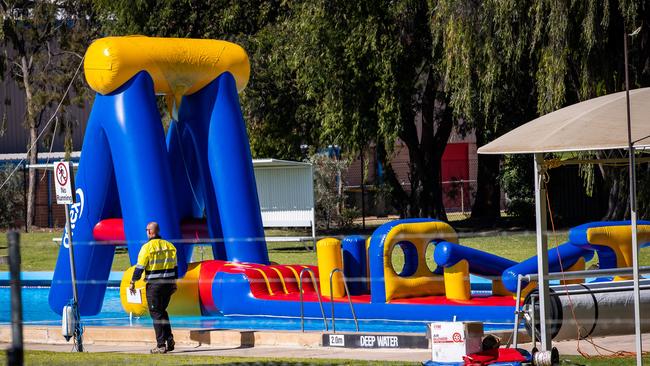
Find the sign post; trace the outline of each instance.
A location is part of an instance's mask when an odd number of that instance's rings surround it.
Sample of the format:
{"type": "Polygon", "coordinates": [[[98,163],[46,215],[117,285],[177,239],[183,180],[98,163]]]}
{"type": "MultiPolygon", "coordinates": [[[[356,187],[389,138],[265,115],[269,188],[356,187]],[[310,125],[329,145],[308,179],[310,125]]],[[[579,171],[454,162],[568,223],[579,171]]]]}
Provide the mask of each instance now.
{"type": "Polygon", "coordinates": [[[69,162],[65,161],[54,163],[54,169],[55,185],[57,204],[63,204],[66,218],[65,234],[62,243],[65,245],[67,239],[69,254],[71,277],[73,296],[72,310],[74,315],[75,326],[74,335],[77,351],[83,352],[83,347],[81,333],[80,317],[78,310],[78,298],[76,282],[76,274],[71,227],[70,222],[70,205],[74,203],[74,191],[72,183],[72,173],[69,162]]]}

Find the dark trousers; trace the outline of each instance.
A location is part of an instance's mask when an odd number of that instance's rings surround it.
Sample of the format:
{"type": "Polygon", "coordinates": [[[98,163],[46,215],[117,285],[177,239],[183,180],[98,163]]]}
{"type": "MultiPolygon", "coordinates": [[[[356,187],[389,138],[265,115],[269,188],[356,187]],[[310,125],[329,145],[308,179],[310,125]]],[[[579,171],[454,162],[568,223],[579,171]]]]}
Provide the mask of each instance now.
{"type": "Polygon", "coordinates": [[[165,347],[167,341],[173,340],[172,332],[168,314],[166,310],[169,304],[172,294],[176,291],[176,287],[175,283],[157,283],[147,283],[146,288],[146,295],[150,314],[153,321],[153,325],[155,332],[158,347],[165,347]]]}

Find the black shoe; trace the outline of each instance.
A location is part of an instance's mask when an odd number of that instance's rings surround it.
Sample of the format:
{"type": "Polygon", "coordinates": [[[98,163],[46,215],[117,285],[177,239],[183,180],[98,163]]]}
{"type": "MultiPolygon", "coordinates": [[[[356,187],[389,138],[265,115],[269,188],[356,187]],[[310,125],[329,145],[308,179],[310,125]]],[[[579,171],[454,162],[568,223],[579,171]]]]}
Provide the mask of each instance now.
{"type": "Polygon", "coordinates": [[[150,350],[150,353],[153,354],[162,354],[167,353],[167,348],[163,346],[161,347],[156,347],[150,350]]]}
{"type": "Polygon", "coordinates": [[[173,351],[175,348],[175,341],[173,339],[169,339],[171,340],[168,340],[166,349],[168,353],[169,352],[173,351]]]}

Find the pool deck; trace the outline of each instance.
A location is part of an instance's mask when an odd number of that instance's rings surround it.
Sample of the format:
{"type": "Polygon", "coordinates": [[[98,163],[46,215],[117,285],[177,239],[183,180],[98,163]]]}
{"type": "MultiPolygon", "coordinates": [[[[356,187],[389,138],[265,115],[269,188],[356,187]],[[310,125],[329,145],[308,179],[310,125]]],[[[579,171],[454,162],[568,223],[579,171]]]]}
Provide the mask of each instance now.
{"type": "MultiPolygon", "coordinates": [[[[194,355],[244,357],[350,359],[386,361],[400,361],[421,362],[430,359],[431,354],[429,349],[360,349],[321,347],[321,332],[259,331],[208,330],[175,329],[174,333],[176,342],[176,350],[170,355],[194,355]]],[[[86,327],[84,338],[86,352],[146,353],[155,343],[153,329],[146,328],[86,327]]],[[[26,326],[24,330],[25,348],[31,350],[43,350],[59,352],[70,352],[72,345],[62,338],[60,327],[26,326]]],[[[614,336],[593,339],[594,343],[611,351],[634,352],[634,335],[614,336]]],[[[562,355],[575,355],[580,354],[579,350],[590,355],[599,355],[598,350],[585,340],[579,342],[575,341],[553,342],[562,355]]],[[[0,331],[0,349],[9,347],[11,334],[9,326],[1,326],[0,331]]],[[[650,334],[644,334],[643,346],[646,350],[650,348],[650,334]]],[[[531,350],[533,344],[525,343],[519,347],[531,350]]],[[[604,350],[600,350],[600,354],[609,354],[604,350]]]]}

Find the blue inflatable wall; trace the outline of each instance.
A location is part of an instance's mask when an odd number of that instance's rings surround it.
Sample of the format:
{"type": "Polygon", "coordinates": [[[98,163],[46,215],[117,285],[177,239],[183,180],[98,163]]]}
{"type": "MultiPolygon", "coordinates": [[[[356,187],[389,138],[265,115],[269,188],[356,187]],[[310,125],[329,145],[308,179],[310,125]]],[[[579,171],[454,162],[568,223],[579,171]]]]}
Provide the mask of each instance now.
{"type": "MultiPolygon", "coordinates": [[[[192,248],[181,243],[181,221],[189,219],[201,219],[205,215],[209,233],[213,241],[213,254],[216,259],[269,264],[248,140],[234,80],[230,73],[224,73],[198,92],[183,98],[177,121],[172,121],[166,137],[158,110],[151,77],[144,71],[136,75],[113,93],[96,96],[86,129],[81,159],[76,177],[76,204],[71,207],[72,227],[81,316],[94,315],[100,311],[114,254],[114,247],[110,245],[94,245],[93,228],[99,221],[109,218],[122,218],[131,264],[135,264],[140,247],[147,241],[145,229],[147,222],[156,221],[160,224],[162,236],[174,242],[178,252],[179,274],[183,275],[191,258],[192,248]]],[[[49,296],[50,308],[59,314],[72,297],[67,239],[64,233],[49,296]]]]}
{"type": "Polygon", "coordinates": [[[368,292],[368,276],[366,264],[367,251],[366,248],[366,239],[361,236],[356,235],[345,237],[342,241],[343,269],[345,277],[348,283],[348,288],[350,292],[350,295],[359,295],[368,292]]]}

